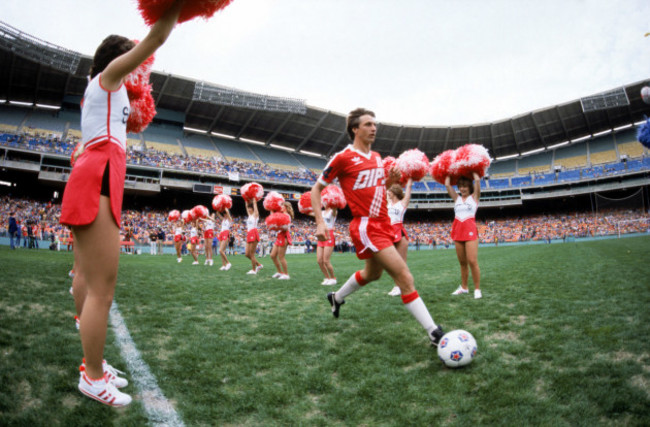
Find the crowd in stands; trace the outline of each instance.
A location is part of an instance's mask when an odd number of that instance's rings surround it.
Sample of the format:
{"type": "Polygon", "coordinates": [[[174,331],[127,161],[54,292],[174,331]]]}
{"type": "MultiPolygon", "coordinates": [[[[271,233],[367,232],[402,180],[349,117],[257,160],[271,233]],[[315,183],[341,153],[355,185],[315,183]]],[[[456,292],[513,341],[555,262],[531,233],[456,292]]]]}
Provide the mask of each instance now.
{"type": "MultiPolygon", "coordinates": [[[[650,214],[640,209],[607,209],[596,213],[590,212],[524,216],[518,218],[476,219],[481,243],[494,243],[561,240],[576,238],[650,232],[650,214]]],[[[3,226],[0,235],[6,236],[9,217],[12,213],[21,226],[21,236],[34,235],[36,239],[58,243],[63,250],[67,249],[70,237],[70,231],[58,222],[60,211],[60,204],[5,196],[0,199],[0,222],[3,226]]],[[[124,209],[122,216],[122,226],[121,231],[123,238],[144,246],[149,244],[151,234],[164,235],[165,245],[172,245],[174,224],[167,220],[167,212],[153,209],[137,210],[124,209]]],[[[405,227],[411,239],[411,245],[421,247],[454,247],[450,238],[451,220],[425,221],[409,221],[407,213],[405,227]]],[[[295,244],[300,245],[306,244],[308,239],[315,246],[315,224],[310,217],[297,217],[292,223],[291,233],[295,244]]],[[[335,237],[339,245],[338,250],[352,250],[348,232],[348,220],[337,219],[335,227],[335,237]]],[[[235,247],[245,247],[246,228],[244,216],[233,216],[234,222],[231,231],[235,238],[235,247]]],[[[260,232],[264,241],[272,243],[274,236],[268,232],[261,217],[260,232]]]]}
{"type": "MultiPolygon", "coordinates": [[[[271,167],[267,164],[234,160],[228,160],[218,156],[210,157],[199,155],[186,155],[166,152],[152,148],[144,148],[132,146],[127,146],[127,160],[128,164],[189,171],[209,174],[228,175],[236,173],[243,177],[255,180],[264,180],[307,184],[312,185],[318,177],[312,170],[304,168],[296,170],[286,170],[271,167]]],[[[26,149],[70,156],[76,144],[75,138],[69,139],[63,139],[56,135],[33,135],[29,133],[14,134],[8,133],[0,133],[0,144],[9,147],[26,149]]]]}

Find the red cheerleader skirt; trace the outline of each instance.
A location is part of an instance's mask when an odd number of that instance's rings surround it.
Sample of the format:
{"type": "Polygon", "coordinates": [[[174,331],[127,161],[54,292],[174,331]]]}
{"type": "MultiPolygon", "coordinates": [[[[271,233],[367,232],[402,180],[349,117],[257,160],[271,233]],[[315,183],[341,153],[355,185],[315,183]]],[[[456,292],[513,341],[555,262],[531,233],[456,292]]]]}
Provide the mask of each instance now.
{"type": "Polygon", "coordinates": [[[248,243],[259,242],[260,240],[259,232],[257,228],[256,228],[249,230],[247,233],[247,237],[246,242],[248,243]]]}
{"type": "Polygon", "coordinates": [[[451,238],[454,241],[472,241],[478,239],[478,233],[476,224],[474,218],[469,218],[464,221],[454,220],[452,225],[451,238]]]}
{"type": "Polygon", "coordinates": [[[81,226],[91,224],[97,216],[104,172],[108,166],[109,178],[109,187],[111,211],[116,224],[120,226],[126,168],[126,153],[118,144],[108,142],[104,144],[95,144],[87,148],[79,157],[75,163],[65,188],[62,201],[60,223],[71,226],[81,226]]]}
{"type": "Polygon", "coordinates": [[[405,228],[404,229],[403,223],[394,223],[396,224],[392,224],[392,228],[394,235],[394,243],[397,243],[401,241],[404,236],[408,242],[409,238],[405,228]]]}

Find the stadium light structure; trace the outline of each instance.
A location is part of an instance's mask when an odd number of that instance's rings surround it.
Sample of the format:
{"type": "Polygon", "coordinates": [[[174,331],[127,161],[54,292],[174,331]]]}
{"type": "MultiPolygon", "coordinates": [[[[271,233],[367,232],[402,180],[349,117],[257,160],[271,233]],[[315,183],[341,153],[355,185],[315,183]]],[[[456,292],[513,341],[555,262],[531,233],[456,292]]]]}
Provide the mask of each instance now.
{"type": "Polygon", "coordinates": [[[621,107],[630,105],[625,89],[622,87],[613,90],[582,98],[580,100],[583,112],[587,112],[610,109],[616,107],[621,107]]]}
{"type": "Polygon", "coordinates": [[[66,73],[75,74],[81,59],[81,54],[47,42],[25,33],[0,20],[0,46],[15,53],[15,54],[66,73]]]}
{"type": "Polygon", "coordinates": [[[306,102],[302,100],[290,98],[276,97],[242,91],[236,89],[210,84],[202,81],[195,83],[192,101],[199,101],[219,105],[223,105],[264,111],[285,112],[304,115],[307,111],[306,102]]]}

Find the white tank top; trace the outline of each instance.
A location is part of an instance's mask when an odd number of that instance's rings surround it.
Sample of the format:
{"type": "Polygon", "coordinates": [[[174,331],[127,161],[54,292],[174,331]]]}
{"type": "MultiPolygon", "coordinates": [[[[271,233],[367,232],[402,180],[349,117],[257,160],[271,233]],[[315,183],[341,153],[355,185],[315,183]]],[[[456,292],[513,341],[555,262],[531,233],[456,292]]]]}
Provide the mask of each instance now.
{"type": "Polygon", "coordinates": [[[224,218],[222,221],[221,226],[221,231],[229,231],[231,226],[231,222],[227,219],[224,218]]]}
{"type": "Polygon", "coordinates": [[[213,230],[214,228],[214,222],[210,220],[206,220],[208,221],[205,221],[205,230],[213,230]]]}
{"type": "Polygon", "coordinates": [[[401,201],[397,201],[395,204],[391,204],[388,201],[388,214],[390,218],[392,224],[396,224],[403,223],[404,213],[405,215],[406,209],[404,205],[403,205],[401,201]]]}
{"type": "Polygon", "coordinates": [[[82,103],[81,119],[82,141],[86,148],[96,143],[107,139],[112,143],[119,145],[122,149],[126,151],[126,125],[130,110],[130,106],[126,89],[123,84],[117,91],[108,91],[101,87],[100,80],[101,72],[90,81],[85,91],[82,103]]]}
{"type": "Polygon", "coordinates": [[[258,228],[258,222],[259,218],[252,215],[247,217],[246,223],[247,231],[250,231],[254,229],[258,228]]]}
{"type": "Polygon", "coordinates": [[[334,225],[336,220],[336,216],[334,216],[332,211],[331,210],[327,210],[322,213],[322,215],[323,219],[328,230],[334,229],[334,225]]]}
{"type": "Polygon", "coordinates": [[[193,226],[190,230],[190,237],[196,237],[198,236],[197,229],[194,227],[193,226]]]}
{"type": "Polygon", "coordinates": [[[181,227],[177,227],[176,229],[175,227],[174,235],[182,235],[183,233],[183,229],[181,227]]]}
{"type": "Polygon", "coordinates": [[[462,222],[470,218],[474,218],[478,207],[477,203],[474,198],[470,194],[464,201],[460,195],[459,195],[456,200],[454,208],[455,214],[455,218],[462,222]]]}

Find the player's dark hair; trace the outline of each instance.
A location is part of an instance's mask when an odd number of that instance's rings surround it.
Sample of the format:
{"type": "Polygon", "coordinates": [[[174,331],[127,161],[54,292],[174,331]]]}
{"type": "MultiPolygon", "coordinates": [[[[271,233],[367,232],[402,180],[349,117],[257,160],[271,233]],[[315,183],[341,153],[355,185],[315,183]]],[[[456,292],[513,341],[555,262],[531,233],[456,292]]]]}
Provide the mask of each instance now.
{"type": "Polygon", "coordinates": [[[465,186],[469,187],[469,194],[472,194],[474,190],[473,181],[472,179],[465,177],[459,177],[457,181],[456,186],[460,188],[460,186],[465,186]]]}
{"type": "Polygon", "coordinates": [[[404,193],[403,190],[399,184],[394,184],[387,190],[390,191],[398,200],[402,201],[404,197],[404,193]]]}
{"type": "Polygon", "coordinates": [[[132,49],[136,44],[132,41],[125,37],[117,35],[110,35],[104,39],[98,47],[93,58],[93,62],[90,71],[90,75],[91,79],[104,70],[111,61],[132,49]]]}
{"type": "Polygon", "coordinates": [[[353,129],[358,127],[360,123],[360,117],[364,115],[369,115],[373,117],[376,117],[374,112],[363,108],[357,108],[349,113],[347,119],[347,125],[346,130],[349,137],[354,142],[354,136],[353,129]]]}

